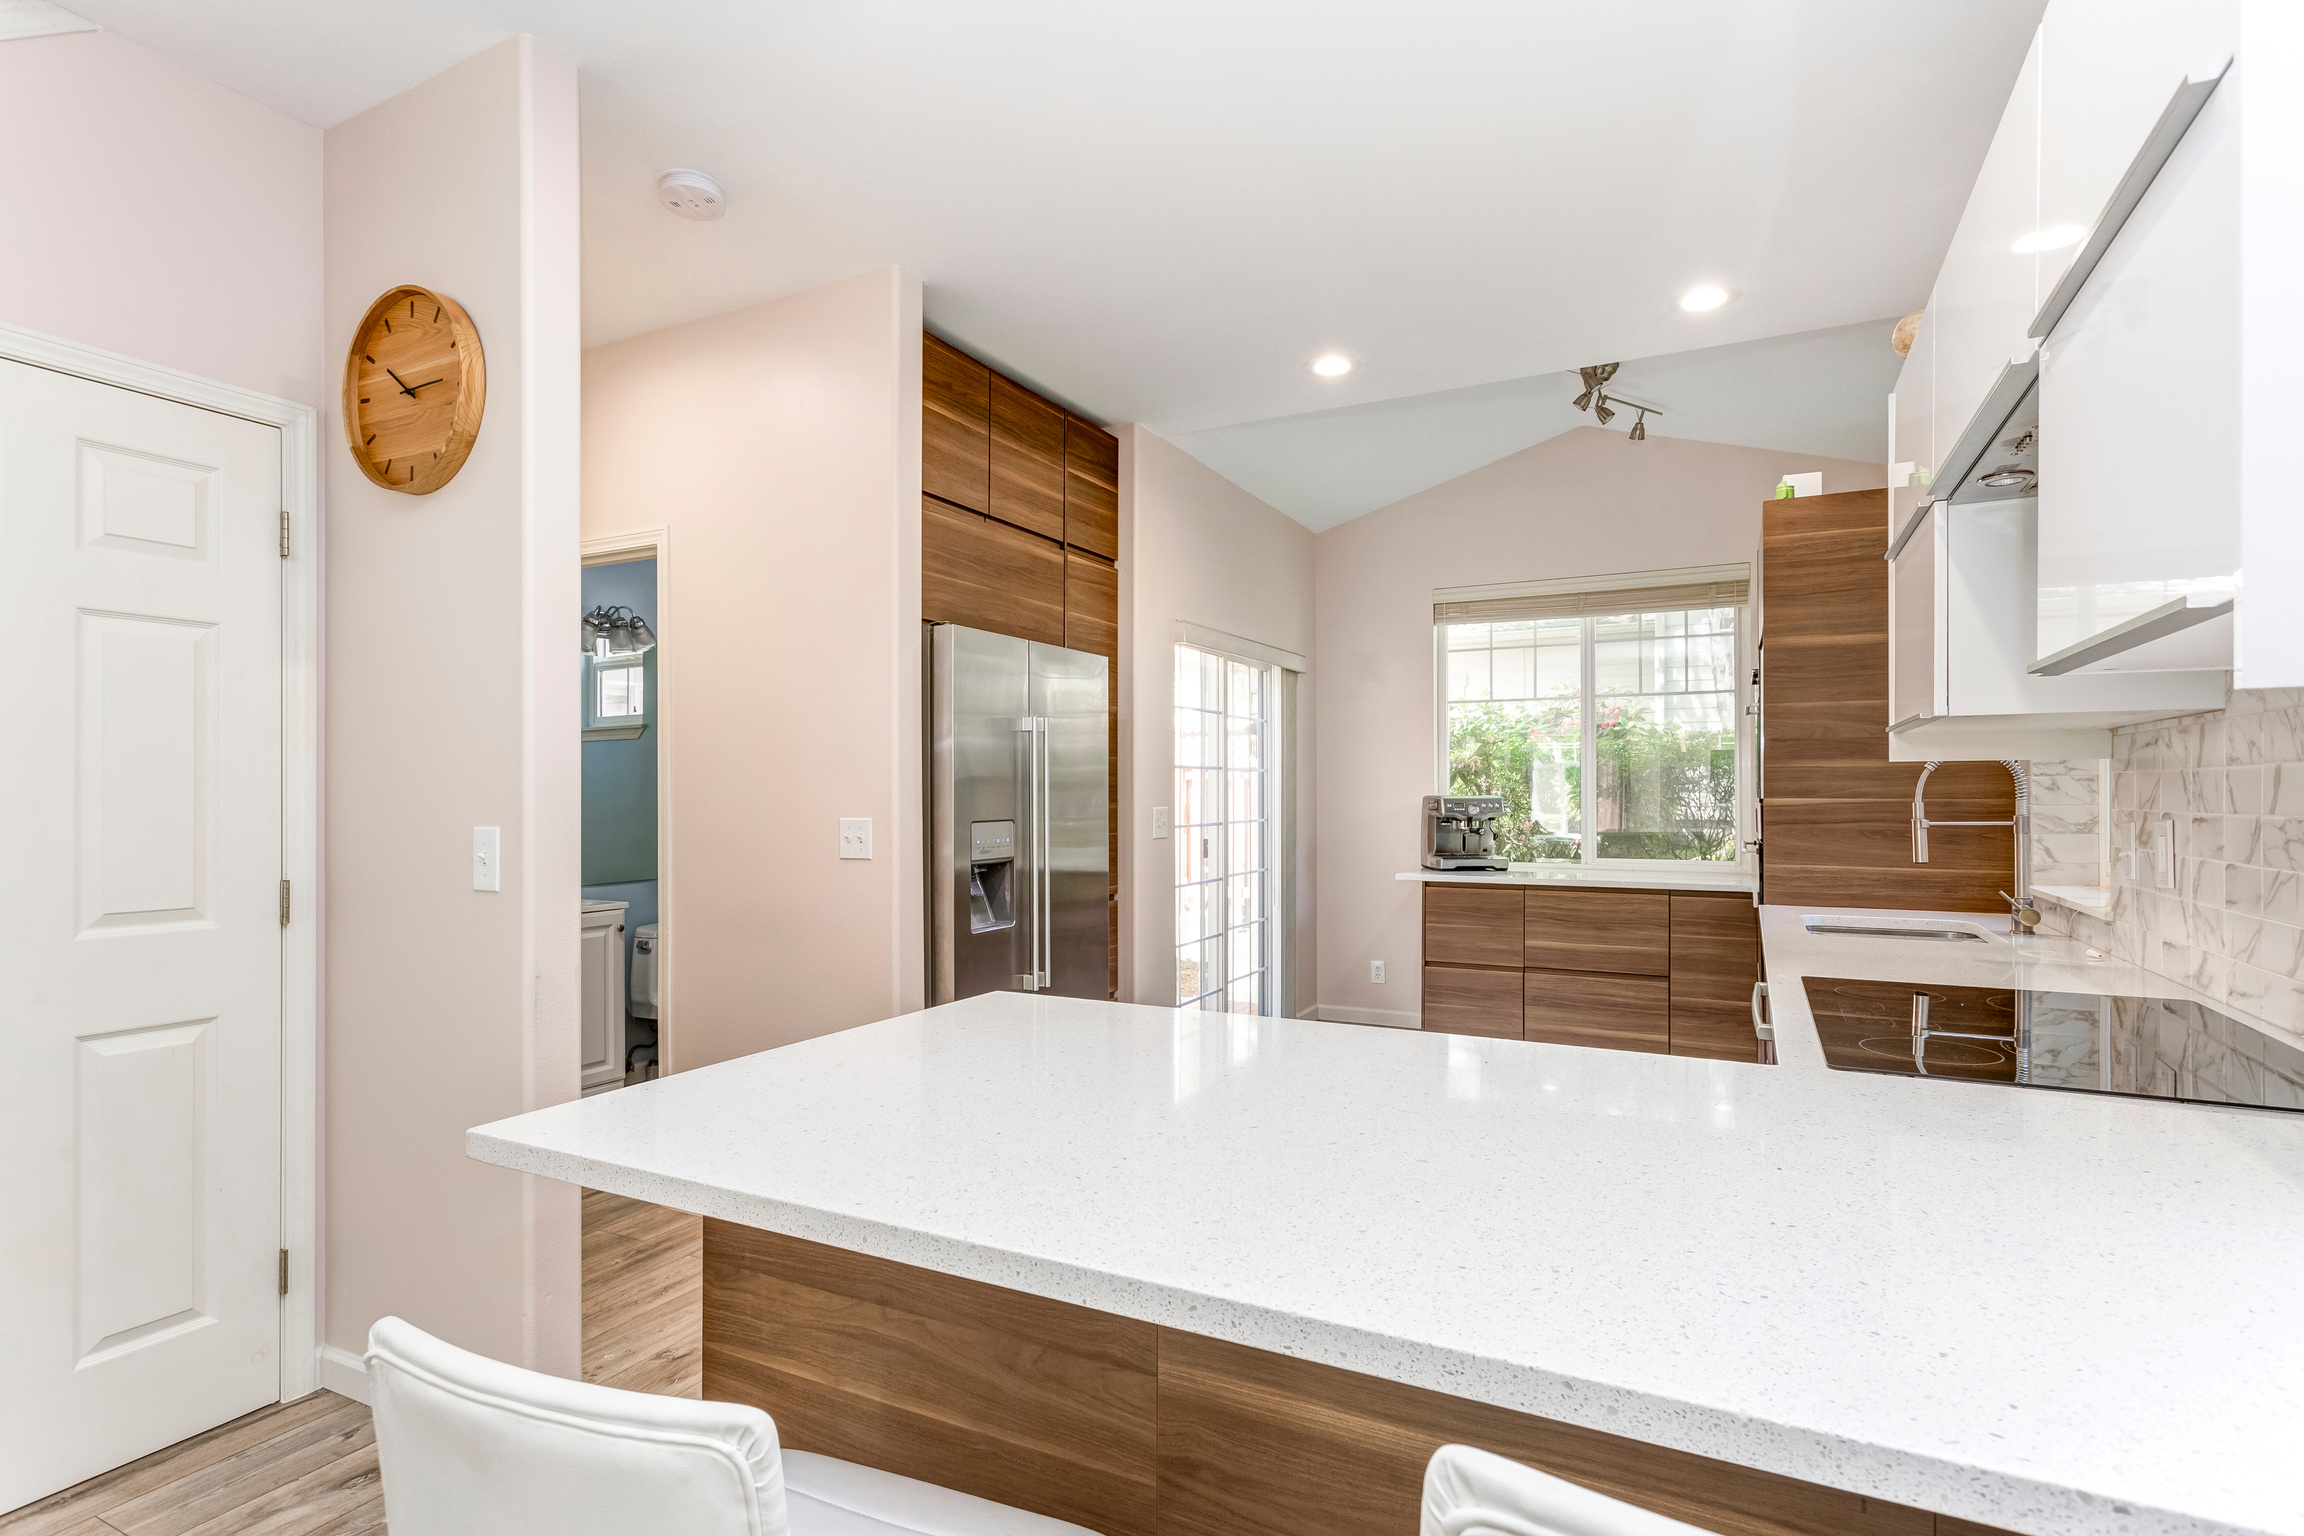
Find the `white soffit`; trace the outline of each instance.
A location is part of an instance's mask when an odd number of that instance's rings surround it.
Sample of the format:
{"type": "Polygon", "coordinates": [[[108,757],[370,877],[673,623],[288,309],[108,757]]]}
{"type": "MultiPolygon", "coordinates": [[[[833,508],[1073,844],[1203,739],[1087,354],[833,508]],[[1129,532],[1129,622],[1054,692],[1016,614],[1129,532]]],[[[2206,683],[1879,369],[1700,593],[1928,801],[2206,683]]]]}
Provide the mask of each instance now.
{"type": "Polygon", "coordinates": [[[1907,7],[1826,0],[1657,0],[1635,12],[1571,0],[1467,0],[1443,8],[1373,0],[1181,0],[1151,9],[1026,0],[972,7],[927,0],[808,4],[715,0],[73,0],[92,20],[309,123],[336,123],[514,32],[531,32],[582,67],[586,341],[592,345],[898,263],[922,276],[935,329],[1099,420],[1140,422],[1165,436],[1530,378],[1594,361],[1673,354],[1900,315],[1924,300],[2040,14],[2044,0],[1932,0],[1922,26],[1907,7]],[[709,170],[732,198],[725,220],[688,224],[656,206],[654,178],[675,164],[709,170]],[[1675,299],[1698,282],[1727,288],[1725,308],[1689,316],[1675,299]],[[1358,359],[1346,378],[1317,379],[1306,364],[1327,349],[1358,359]]]}
{"type": "MultiPolygon", "coordinates": [[[[1551,373],[1500,383],[1178,435],[1171,440],[1224,477],[1315,531],[1335,526],[1580,426],[1598,425],[1570,404],[1581,386],[1572,373],[1551,373]]],[[[1650,439],[1679,438],[1862,461],[1885,461],[1887,398],[1902,364],[1889,345],[1893,320],[1624,362],[1609,389],[1665,410],[1648,421],[1650,439]]],[[[1628,432],[1636,413],[1623,406],[1606,431],[1628,432]]]]}
{"type": "Polygon", "coordinates": [[[48,0],[0,0],[0,42],[98,30],[98,25],[48,0]]]}

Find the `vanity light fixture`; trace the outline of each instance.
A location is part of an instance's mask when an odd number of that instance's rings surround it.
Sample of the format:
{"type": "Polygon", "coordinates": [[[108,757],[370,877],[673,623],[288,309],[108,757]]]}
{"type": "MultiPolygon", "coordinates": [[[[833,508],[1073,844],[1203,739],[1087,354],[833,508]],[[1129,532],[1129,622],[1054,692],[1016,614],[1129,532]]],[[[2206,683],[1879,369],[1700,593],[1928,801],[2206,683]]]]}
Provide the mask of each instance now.
{"type": "Polygon", "coordinates": [[[1311,371],[1320,377],[1329,378],[1340,377],[1350,372],[1354,365],[1352,358],[1340,353],[1329,353],[1319,357],[1310,364],[1311,371]]]}
{"type": "Polygon", "coordinates": [[[1729,295],[1722,287],[1707,284],[1691,288],[1680,297],[1679,306],[1683,311],[1694,313],[1706,312],[1721,307],[1728,301],[1729,295]]]}
{"type": "Polygon", "coordinates": [[[581,623],[582,651],[597,661],[625,660],[638,656],[655,647],[657,639],[648,623],[628,607],[601,605],[583,615],[581,623]]]}
{"type": "Polygon", "coordinates": [[[1602,426],[1612,422],[1617,413],[1612,407],[1619,405],[1635,410],[1639,415],[1628,434],[1629,441],[1640,442],[1648,438],[1644,420],[1648,414],[1664,415],[1662,408],[1607,394],[1605,386],[1614,378],[1620,363],[1586,366],[1577,370],[1584,389],[1571,401],[1575,409],[1592,413],[1602,426]]]}
{"type": "Polygon", "coordinates": [[[2012,242],[2011,251],[2016,254],[2031,254],[2062,249],[2078,243],[2086,237],[2087,231],[2083,227],[2069,223],[2050,226],[2024,235],[2012,242]]]}

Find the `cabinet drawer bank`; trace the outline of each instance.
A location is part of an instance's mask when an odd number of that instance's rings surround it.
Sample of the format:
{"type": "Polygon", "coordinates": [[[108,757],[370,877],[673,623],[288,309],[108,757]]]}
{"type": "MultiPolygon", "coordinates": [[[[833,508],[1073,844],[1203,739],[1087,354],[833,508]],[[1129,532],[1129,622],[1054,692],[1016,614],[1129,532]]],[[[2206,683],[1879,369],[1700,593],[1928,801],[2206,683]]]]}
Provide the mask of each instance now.
{"type": "Polygon", "coordinates": [[[1423,883],[1423,1026],[1424,1030],[1727,1060],[1754,1061],[1758,1048],[1749,1020],[1749,999],[1760,969],[1758,915],[1747,892],[1715,887],[1701,890],[1429,881],[1423,883]]]}
{"type": "Polygon", "coordinates": [[[1724,1536],[2001,1536],[1992,1529],[1714,1459],[716,1219],[704,1222],[703,1397],[754,1404],[774,1416],[782,1445],[861,1462],[1085,1525],[1108,1536],[1396,1536],[1416,1530],[1424,1462],[1445,1442],[1477,1445],[1724,1536]]]}

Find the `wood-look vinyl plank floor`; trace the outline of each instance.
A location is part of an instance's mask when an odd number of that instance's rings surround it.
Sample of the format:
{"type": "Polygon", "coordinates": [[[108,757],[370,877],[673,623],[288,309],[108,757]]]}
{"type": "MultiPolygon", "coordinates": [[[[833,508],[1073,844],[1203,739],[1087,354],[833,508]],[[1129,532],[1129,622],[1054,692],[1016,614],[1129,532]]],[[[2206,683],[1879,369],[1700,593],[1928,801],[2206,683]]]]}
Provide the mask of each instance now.
{"type": "MultiPolygon", "coordinates": [[[[382,1536],[385,1530],[382,1488],[370,1415],[364,1406],[329,1391],[265,1407],[0,1517],[0,1536],[382,1536]]],[[[586,1380],[641,1391],[694,1398],[701,1396],[701,1219],[596,1190],[583,1195],[583,1373],[586,1380]]]]}

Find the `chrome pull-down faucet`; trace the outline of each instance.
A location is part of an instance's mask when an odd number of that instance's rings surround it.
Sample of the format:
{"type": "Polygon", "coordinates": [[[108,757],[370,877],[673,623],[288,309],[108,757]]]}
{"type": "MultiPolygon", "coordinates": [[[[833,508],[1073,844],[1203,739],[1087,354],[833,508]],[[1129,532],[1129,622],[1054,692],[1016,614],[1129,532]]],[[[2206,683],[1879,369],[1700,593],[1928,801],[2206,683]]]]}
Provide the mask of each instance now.
{"type": "Polygon", "coordinates": [[[2032,899],[2028,793],[2028,777],[2021,762],[2001,759],[2001,765],[2010,772],[2014,785],[2014,815],[2011,819],[1980,821],[1932,821],[1927,817],[1924,796],[1925,784],[1941,760],[1928,760],[1914,788],[1911,822],[1914,864],[1930,863],[1928,831],[1933,826],[2007,826],[2013,829],[2014,854],[2013,893],[2004,890],[1999,893],[2008,902],[2018,936],[2028,935],[2042,919],[2032,899]]]}

